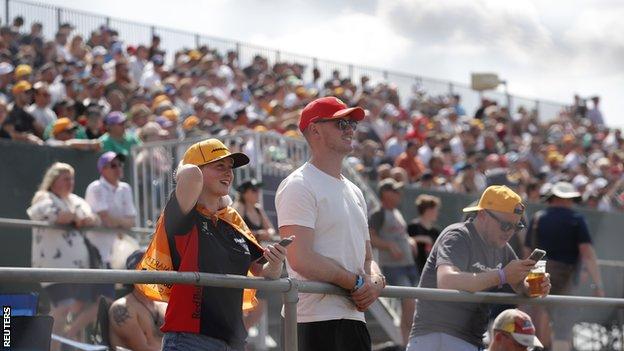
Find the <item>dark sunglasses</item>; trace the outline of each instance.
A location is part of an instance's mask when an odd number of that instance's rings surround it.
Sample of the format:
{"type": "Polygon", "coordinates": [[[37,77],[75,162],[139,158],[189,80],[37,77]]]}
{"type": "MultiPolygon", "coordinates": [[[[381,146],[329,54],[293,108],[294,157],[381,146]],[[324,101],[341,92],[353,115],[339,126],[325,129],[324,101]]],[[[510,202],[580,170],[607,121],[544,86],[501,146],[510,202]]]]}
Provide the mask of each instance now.
{"type": "Polygon", "coordinates": [[[123,164],[121,163],[110,163],[109,166],[109,168],[114,169],[118,168],[122,168],[123,166],[123,164]]]}
{"type": "Polygon", "coordinates": [[[321,119],[314,122],[315,123],[325,123],[334,122],[338,129],[342,131],[346,131],[350,128],[354,132],[357,128],[358,122],[353,120],[341,119],[321,119]]]}
{"type": "Polygon", "coordinates": [[[500,226],[500,230],[504,232],[509,232],[507,231],[513,230],[514,232],[518,232],[526,227],[522,221],[521,221],[517,223],[509,222],[510,221],[505,221],[501,219],[489,210],[484,210],[487,214],[498,222],[500,226]]]}

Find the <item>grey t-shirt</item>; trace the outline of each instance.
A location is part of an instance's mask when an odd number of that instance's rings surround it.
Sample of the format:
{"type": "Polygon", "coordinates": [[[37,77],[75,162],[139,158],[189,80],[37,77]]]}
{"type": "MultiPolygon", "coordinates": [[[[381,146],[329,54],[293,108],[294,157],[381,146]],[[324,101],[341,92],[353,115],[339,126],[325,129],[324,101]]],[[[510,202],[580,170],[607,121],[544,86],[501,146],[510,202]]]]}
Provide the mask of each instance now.
{"type": "Polygon", "coordinates": [[[394,259],[389,250],[379,250],[379,264],[383,267],[397,267],[414,265],[414,258],[408,240],[407,226],[403,217],[398,209],[386,209],[380,208],[372,214],[369,220],[369,227],[375,229],[380,238],[386,241],[395,242],[401,250],[403,254],[401,259],[394,259]]]}
{"type": "MultiPolygon", "coordinates": [[[[505,267],[511,261],[518,258],[509,244],[502,248],[498,248],[487,244],[476,231],[472,222],[468,221],[449,225],[441,234],[434,245],[422,273],[419,287],[430,288],[437,288],[437,267],[441,265],[454,265],[463,272],[480,273],[505,267]]],[[[482,337],[487,327],[490,304],[441,302],[421,299],[417,301],[416,311],[410,337],[428,334],[434,332],[442,332],[462,339],[478,347],[482,347],[482,337]]],[[[496,286],[486,291],[501,291],[496,286]]],[[[509,291],[510,286],[503,287],[504,291],[509,291]]]]}

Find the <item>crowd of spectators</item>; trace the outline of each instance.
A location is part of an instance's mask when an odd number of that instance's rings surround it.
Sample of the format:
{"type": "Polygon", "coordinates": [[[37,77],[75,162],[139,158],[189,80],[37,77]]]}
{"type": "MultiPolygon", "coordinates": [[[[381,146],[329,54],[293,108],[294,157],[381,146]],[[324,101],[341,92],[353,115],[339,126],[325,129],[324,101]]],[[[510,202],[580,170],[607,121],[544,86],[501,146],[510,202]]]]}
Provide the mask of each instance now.
{"type": "Polygon", "coordinates": [[[257,55],[248,63],[241,62],[236,51],[220,52],[205,45],[167,55],[155,34],[149,44],[126,45],[115,29],[103,26],[84,37],[69,23],[61,24],[53,40],[43,37],[41,23],[33,22],[29,31],[23,28],[21,19],[17,18],[12,25],[0,28],[0,138],[101,152],[110,150],[127,156],[132,145],[167,139],[181,139],[203,135],[224,136],[247,130],[276,132],[292,138],[301,138],[297,123],[299,110],[317,96],[333,95],[352,105],[362,106],[368,114],[358,127],[356,151],[348,161],[367,179],[374,182],[390,177],[422,188],[478,195],[489,184],[508,184],[530,201],[536,201],[549,185],[561,180],[572,182],[583,195],[582,205],[604,211],[614,211],[624,208],[624,199],[620,193],[624,154],[622,131],[605,126],[597,96],[587,100],[576,96],[573,104],[560,112],[546,123],[540,123],[536,111],[519,106],[513,111],[485,97],[474,114],[463,108],[460,95],[434,96],[415,86],[410,96],[400,98],[397,86],[385,81],[374,82],[364,75],[356,80],[334,71],[328,80],[321,79],[321,71],[297,63],[277,62],[271,65],[265,57],[257,55]],[[311,79],[306,79],[306,69],[311,69],[311,79]]]}

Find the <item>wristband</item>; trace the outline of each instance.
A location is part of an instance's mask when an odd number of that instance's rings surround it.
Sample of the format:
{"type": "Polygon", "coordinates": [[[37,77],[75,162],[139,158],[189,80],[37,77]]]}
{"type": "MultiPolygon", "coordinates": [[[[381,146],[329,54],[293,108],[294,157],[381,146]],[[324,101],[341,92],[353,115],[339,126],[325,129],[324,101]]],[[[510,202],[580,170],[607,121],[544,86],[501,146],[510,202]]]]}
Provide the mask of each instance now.
{"type": "Polygon", "coordinates": [[[498,287],[499,289],[503,287],[503,285],[507,283],[506,277],[505,273],[503,269],[498,269],[497,274],[498,272],[499,279],[499,283],[498,287]]]}
{"type": "Polygon", "coordinates": [[[351,289],[351,293],[355,292],[356,291],[363,286],[365,282],[363,277],[361,275],[357,275],[355,286],[351,289]]]}

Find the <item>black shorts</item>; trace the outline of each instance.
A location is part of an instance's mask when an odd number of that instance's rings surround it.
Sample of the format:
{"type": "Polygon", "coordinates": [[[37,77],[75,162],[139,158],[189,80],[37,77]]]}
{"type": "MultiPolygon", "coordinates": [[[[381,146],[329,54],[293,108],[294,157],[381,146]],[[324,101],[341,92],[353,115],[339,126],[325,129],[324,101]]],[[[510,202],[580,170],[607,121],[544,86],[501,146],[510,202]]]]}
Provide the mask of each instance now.
{"type": "Polygon", "coordinates": [[[371,351],[371,339],[365,323],[360,321],[344,319],[334,320],[304,323],[298,323],[297,329],[298,335],[298,351],[371,351]]]}

